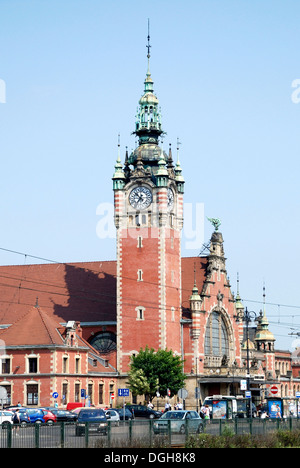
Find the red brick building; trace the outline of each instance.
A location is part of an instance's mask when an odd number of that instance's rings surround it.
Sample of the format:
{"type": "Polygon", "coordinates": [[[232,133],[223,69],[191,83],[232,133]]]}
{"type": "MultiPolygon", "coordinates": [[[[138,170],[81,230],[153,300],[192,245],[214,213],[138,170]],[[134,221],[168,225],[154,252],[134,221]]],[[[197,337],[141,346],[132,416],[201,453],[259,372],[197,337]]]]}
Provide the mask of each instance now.
{"type": "MultiPolygon", "coordinates": [[[[6,388],[11,404],[38,405],[52,405],[56,400],[61,406],[71,401],[81,401],[81,391],[85,390],[92,404],[103,406],[118,403],[117,390],[126,386],[130,357],[147,345],[156,349],[169,349],[183,358],[187,376],[186,387],[188,391],[187,405],[195,406],[195,387],[199,388],[202,402],[206,395],[240,393],[239,382],[246,377],[248,364],[250,368],[250,381],[254,396],[259,400],[267,386],[279,379],[273,335],[269,330],[265,311],[260,315],[257,327],[251,330],[252,335],[246,340],[244,334],[244,308],[239,296],[233,297],[227,273],[223,239],[217,220],[213,222],[215,229],[211,236],[208,255],[188,258],[181,257],[181,232],[184,221],[183,208],[184,180],[178,154],[175,163],[170,146],[168,153],[164,152],[161,139],[163,133],[158,100],[153,90],[153,84],[148,63],[143,95],[140,100],[135,127],[135,133],[139,141],[138,147],[121,162],[119,149],[113,177],[114,203],[115,210],[114,219],[117,233],[116,261],[98,261],[85,263],[0,266],[1,283],[0,288],[0,385],[6,388]],[[57,400],[53,396],[56,392],[59,396],[57,400]]],[[[286,390],[290,397],[298,384],[290,379],[286,390]]]]}

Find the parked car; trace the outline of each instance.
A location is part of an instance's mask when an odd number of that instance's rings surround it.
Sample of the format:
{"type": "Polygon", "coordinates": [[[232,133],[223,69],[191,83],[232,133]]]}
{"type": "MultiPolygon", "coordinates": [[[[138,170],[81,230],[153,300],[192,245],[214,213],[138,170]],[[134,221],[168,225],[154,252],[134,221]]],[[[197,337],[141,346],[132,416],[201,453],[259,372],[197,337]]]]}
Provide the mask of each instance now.
{"type": "Polygon", "coordinates": [[[77,418],[77,414],[71,411],[61,409],[50,407],[46,407],[45,409],[49,410],[55,417],[56,415],[56,422],[76,422],[77,418]]]}
{"type": "Polygon", "coordinates": [[[78,436],[84,435],[87,427],[89,432],[97,432],[101,433],[105,435],[107,434],[108,427],[108,423],[109,415],[106,415],[103,409],[91,408],[82,408],[78,415],[75,434],[78,436]]]}
{"type": "Polygon", "coordinates": [[[51,425],[57,422],[57,418],[51,411],[47,409],[41,408],[42,411],[44,415],[44,419],[46,424],[49,425],[51,425]]]}
{"type": "Polygon", "coordinates": [[[2,428],[7,427],[7,425],[12,424],[12,418],[14,413],[10,411],[5,410],[1,410],[0,413],[0,426],[1,424],[2,428]]]}
{"type": "Polygon", "coordinates": [[[114,409],[107,409],[109,410],[104,410],[106,417],[109,416],[108,420],[109,419],[111,423],[111,425],[119,426],[120,418],[120,416],[118,412],[114,409]]]}
{"type": "Polygon", "coordinates": [[[20,415],[24,413],[25,413],[29,416],[30,420],[30,423],[34,423],[38,424],[45,423],[44,414],[42,410],[37,408],[26,408],[20,407],[19,410],[20,415]]]}
{"type": "Polygon", "coordinates": [[[151,419],[159,418],[161,417],[163,413],[161,411],[157,411],[153,409],[148,408],[147,406],[141,405],[127,405],[126,408],[130,410],[133,413],[134,417],[145,417],[151,419]]]}
{"type": "Polygon", "coordinates": [[[164,433],[168,433],[169,429],[169,425],[172,433],[179,433],[184,434],[186,430],[186,424],[189,433],[193,432],[198,433],[203,432],[204,428],[204,422],[196,411],[189,411],[183,410],[175,411],[171,410],[163,414],[159,420],[153,423],[153,429],[155,434],[164,433]]]}
{"type": "MultiPolygon", "coordinates": [[[[126,407],[125,408],[125,420],[133,420],[134,418],[134,416],[132,412],[126,407]]],[[[121,421],[124,420],[124,408],[116,408],[115,411],[117,411],[119,415],[121,421]]]]}
{"type": "Polygon", "coordinates": [[[25,408],[19,407],[15,407],[17,408],[13,408],[9,411],[12,411],[13,416],[12,417],[12,421],[14,417],[14,415],[17,409],[19,410],[19,412],[20,425],[23,426],[27,424],[31,423],[30,417],[29,417],[28,413],[27,413],[25,408]],[[20,411],[21,409],[24,411],[20,411]]]}

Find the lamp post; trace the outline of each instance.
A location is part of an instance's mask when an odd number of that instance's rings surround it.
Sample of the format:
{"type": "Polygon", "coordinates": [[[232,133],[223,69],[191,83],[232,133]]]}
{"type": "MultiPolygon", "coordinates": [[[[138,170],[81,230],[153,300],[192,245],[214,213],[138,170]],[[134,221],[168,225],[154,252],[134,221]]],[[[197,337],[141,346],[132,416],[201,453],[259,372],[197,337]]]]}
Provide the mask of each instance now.
{"type": "MultiPolygon", "coordinates": [[[[247,306],[244,311],[241,311],[235,316],[234,317],[237,323],[241,321],[245,323],[246,325],[246,354],[247,372],[246,376],[247,386],[247,391],[250,391],[250,374],[249,343],[249,324],[252,320],[252,319],[256,320],[256,313],[253,311],[248,311],[247,306]]],[[[252,416],[252,395],[250,398],[250,409],[249,414],[251,418],[252,416]]]]}

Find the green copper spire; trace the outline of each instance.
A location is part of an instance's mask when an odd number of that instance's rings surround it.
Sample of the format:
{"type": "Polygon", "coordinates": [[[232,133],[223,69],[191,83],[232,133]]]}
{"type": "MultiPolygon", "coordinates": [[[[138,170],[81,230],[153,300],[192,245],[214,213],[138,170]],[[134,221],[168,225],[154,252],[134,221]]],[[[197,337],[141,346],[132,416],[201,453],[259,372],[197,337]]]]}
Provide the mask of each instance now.
{"type": "Polygon", "coordinates": [[[118,155],[117,160],[115,166],[115,170],[112,180],[113,178],[113,189],[115,190],[119,190],[124,188],[125,182],[125,175],[123,170],[123,166],[121,162],[120,155],[120,135],[118,135],[118,155]]]}
{"type": "Polygon", "coordinates": [[[136,120],[136,125],[135,130],[133,133],[137,135],[139,139],[139,144],[150,143],[158,144],[158,138],[163,132],[161,128],[161,114],[158,106],[159,102],[153,90],[153,82],[150,71],[150,48],[149,21],[148,19],[148,43],[147,47],[148,51],[147,55],[148,65],[146,76],[144,83],[144,93],[140,99],[136,120]]]}

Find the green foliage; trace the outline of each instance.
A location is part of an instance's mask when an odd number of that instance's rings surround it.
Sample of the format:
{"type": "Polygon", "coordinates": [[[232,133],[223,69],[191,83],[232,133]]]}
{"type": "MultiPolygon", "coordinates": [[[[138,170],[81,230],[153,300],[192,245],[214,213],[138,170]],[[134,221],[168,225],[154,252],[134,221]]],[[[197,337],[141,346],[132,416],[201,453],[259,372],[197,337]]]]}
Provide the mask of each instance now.
{"type": "Polygon", "coordinates": [[[236,435],[230,434],[230,430],[223,432],[222,436],[217,436],[209,434],[202,434],[189,437],[186,444],[186,448],[249,448],[300,448],[300,430],[286,431],[281,430],[271,433],[263,435],[249,435],[251,434],[236,435]]]}
{"type": "Polygon", "coordinates": [[[150,391],[150,386],[144,373],[142,369],[133,369],[131,373],[130,371],[128,384],[130,388],[130,389],[135,396],[143,394],[148,394],[150,391]]]}
{"type": "Polygon", "coordinates": [[[169,388],[172,396],[176,394],[180,388],[184,387],[184,384],[186,376],[183,372],[183,362],[179,356],[174,356],[171,350],[161,350],[155,351],[153,348],[149,349],[147,345],[144,351],[141,347],[139,355],[132,356],[128,384],[131,391],[136,395],[145,395],[151,400],[155,397],[158,389],[162,397],[167,396],[167,389],[169,388]]]}

